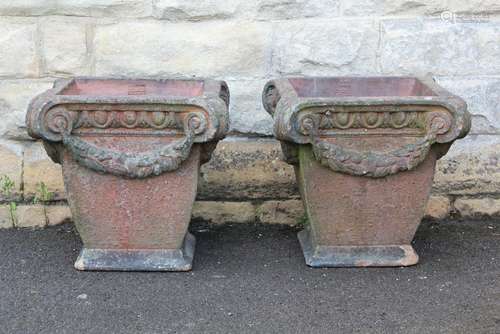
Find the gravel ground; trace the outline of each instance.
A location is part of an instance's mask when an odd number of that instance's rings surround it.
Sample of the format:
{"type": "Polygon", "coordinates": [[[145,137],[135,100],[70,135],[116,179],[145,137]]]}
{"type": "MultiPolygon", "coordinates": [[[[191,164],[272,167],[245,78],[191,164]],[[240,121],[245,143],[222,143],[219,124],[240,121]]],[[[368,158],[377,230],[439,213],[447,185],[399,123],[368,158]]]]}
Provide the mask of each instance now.
{"type": "Polygon", "coordinates": [[[293,333],[500,333],[500,221],[451,221],[439,223],[424,222],[418,232],[414,242],[421,261],[417,266],[407,268],[313,269],[305,266],[294,228],[274,225],[228,225],[213,227],[198,223],[191,228],[198,240],[193,271],[188,273],[153,273],[79,272],[72,268],[81,243],[71,224],[39,230],[0,230],[0,333],[293,333]]]}

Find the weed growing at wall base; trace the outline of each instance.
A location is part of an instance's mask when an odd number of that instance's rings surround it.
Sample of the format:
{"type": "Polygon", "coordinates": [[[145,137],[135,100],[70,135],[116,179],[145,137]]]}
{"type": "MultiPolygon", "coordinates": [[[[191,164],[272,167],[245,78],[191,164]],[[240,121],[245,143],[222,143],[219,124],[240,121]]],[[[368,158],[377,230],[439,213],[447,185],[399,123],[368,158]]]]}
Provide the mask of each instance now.
{"type": "Polygon", "coordinates": [[[54,197],[54,193],[49,191],[45,183],[43,182],[39,182],[36,186],[36,190],[35,195],[33,199],[33,204],[37,204],[51,201],[54,197]]]}
{"type": "MultiPolygon", "coordinates": [[[[13,195],[13,194],[15,187],[15,182],[6,175],[2,175],[1,177],[0,175],[0,192],[3,197],[10,199],[13,195]]],[[[17,208],[17,204],[13,201],[11,200],[8,205],[9,205],[9,212],[12,223],[15,224],[17,215],[16,214],[17,208]]]]}

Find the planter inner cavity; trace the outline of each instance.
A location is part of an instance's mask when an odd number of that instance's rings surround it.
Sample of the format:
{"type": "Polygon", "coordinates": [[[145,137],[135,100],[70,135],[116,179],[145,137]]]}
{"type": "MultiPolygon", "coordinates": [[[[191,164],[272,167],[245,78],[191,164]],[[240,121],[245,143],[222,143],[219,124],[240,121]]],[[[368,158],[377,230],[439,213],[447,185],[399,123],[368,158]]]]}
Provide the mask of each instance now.
{"type": "Polygon", "coordinates": [[[270,81],[263,90],[263,105],[274,118],[274,133],[281,142],[285,159],[294,166],[308,220],[308,226],[298,234],[308,266],[317,267],[370,266],[406,266],[418,263],[418,257],[410,243],[423,216],[432,185],[436,160],[445,154],[454,140],[465,136],[470,127],[470,118],[464,101],[441,88],[432,80],[407,77],[359,77],[355,78],[334,77],[330,78],[289,78],[270,81]]]}
{"type": "Polygon", "coordinates": [[[96,96],[153,95],[167,96],[188,97],[200,96],[203,92],[204,86],[204,81],[188,80],[141,80],[137,79],[133,80],[128,80],[106,79],[98,80],[82,78],[76,78],[62,90],[57,95],[96,96]]]}
{"type": "Polygon", "coordinates": [[[229,93],[225,82],[206,80],[160,80],[89,78],[75,78],[57,81],[53,88],[33,99],[28,111],[27,122],[30,135],[43,140],[45,148],[52,159],[62,165],[67,196],[73,218],[84,245],[74,267],[81,270],[102,270],[183,271],[191,269],[195,240],[187,231],[197,188],[199,166],[208,160],[218,140],[223,138],[227,130],[229,93]]]}
{"type": "Polygon", "coordinates": [[[299,97],[333,97],[352,96],[356,97],[389,96],[435,96],[436,94],[419,80],[415,78],[379,77],[367,78],[342,78],[291,78],[290,83],[299,97]]]}

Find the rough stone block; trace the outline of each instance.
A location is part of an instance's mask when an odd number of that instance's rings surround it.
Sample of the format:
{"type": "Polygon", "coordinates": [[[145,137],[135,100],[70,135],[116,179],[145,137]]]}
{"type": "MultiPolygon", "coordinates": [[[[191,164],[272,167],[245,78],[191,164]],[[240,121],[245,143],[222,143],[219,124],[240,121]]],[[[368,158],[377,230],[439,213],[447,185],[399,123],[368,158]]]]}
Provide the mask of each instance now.
{"type": "MultiPolygon", "coordinates": [[[[296,185],[293,167],[282,161],[281,147],[277,141],[270,139],[241,139],[234,136],[219,143],[209,163],[202,166],[199,185],[198,198],[204,200],[239,201],[249,199],[284,199],[295,198],[299,196],[296,185]]],[[[54,193],[56,199],[65,198],[64,187],[60,166],[51,161],[40,143],[32,143],[25,149],[24,178],[24,193],[26,198],[32,198],[35,194],[39,183],[44,182],[50,192],[54,193]]]]}
{"type": "MultiPolygon", "coordinates": [[[[219,201],[264,200],[275,200],[299,198],[293,167],[282,161],[281,147],[277,141],[270,139],[263,139],[231,137],[219,143],[210,162],[202,166],[199,185],[198,198],[202,200],[219,201]]],[[[500,188],[500,167],[498,153],[500,149],[500,136],[480,136],[474,135],[454,143],[449,152],[443,159],[439,160],[433,188],[433,195],[476,195],[497,193],[500,188]]],[[[50,191],[55,193],[57,198],[65,198],[60,166],[50,161],[40,144],[33,144],[26,150],[25,157],[24,186],[25,195],[28,199],[34,195],[38,183],[42,181],[47,185],[50,191]]]]}
{"type": "Polygon", "coordinates": [[[2,119],[0,123],[0,137],[17,140],[31,140],[27,134],[25,126],[25,116],[28,104],[34,96],[52,86],[52,80],[42,79],[36,80],[21,79],[17,80],[0,80],[0,115],[2,119]]]}
{"type": "Polygon", "coordinates": [[[459,198],[454,201],[454,206],[458,213],[463,217],[485,217],[483,216],[492,217],[500,217],[500,199],[496,198],[459,198]]]}
{"type": "Polygon", "coordinates": [[[81,20],[69,19],[52,18],[41,21],[42,49],[44,68],[46,73],[56,75],[89,75],[89,63],[87,45],[87,30],[88,24],[81,20]]]}
{"type": "Polygon", "coordinates": [[[232,137],[219,143],[209,163],[202,166],[198,193],[198,199],[209,200],[235,200],[239,201],[250,199],[286,199],[299,197],[293,167],[282,161],[281,147],[277,141],[269,139],[240,139],[232,137]]]}
{"type": "Polygon", "coordinates": [[[53,0],[25,0],[17,1],[0,1],[0,15],[5,16],[34,16],[51,14],[54,9],[55,1],[53,0]]]}
{"type": "Polygon", "coordinates": [[[288,22],[280,22],[276,24],[275,39],[273,46],[273,56],[274,70],[278,73],[288,75],[316,75],[320,76],[370,74],[377,72],[376,60],[377,54],[377,48],[379,37],[377,25],[374,21],[361,20],[351,21],[340,20],[336,21],[328,20],[301,20],[288,22]]]}
{"type": "Polygon", "coordinates": [[[43,182],[46,186],[48,191],[53,193],[55,199],[60,199],[65,198],[64,184],[63,182],[61,166],[52,162],[47,155],[45,150],[40,142],[35,142],[28,145],[25,150],[24,169],[24,194],[25,198],[33,198],[37,192],[40,183],[43,182]]]}
{"type": "Polygon", "coordinates": [[[4,1],[0,2],[0,15],[9,16],[30,16],[53,15],[82,16],[111,17],[142,17],[151,15],[151,0],[25,0],[19,1],[4,1]]]}
{"type": "Polygon", "coordinates": [[[70,222],[72,219],[72,217],[70,209],[68,205],[47,205],[49,206],[45,206],[45,210],[47,221],[47,225],[51,226],[56,225],[63,223],[70,222]]]}
{"type": "Polygon", "coordinates": [[[258,220],[263,223],[275,224],[279,224],[296,225],[302,220],[304,216],[304,212],[303,205],[301,200],[290,200],[278,201],[270,200],[272,201],[267,201],[262,204],[257,208],[257,212],[258,220]]]}
{"type": "Polygon", "coordinates": [[[328,17],[330,18],[338,16],[340,12],[340,0],[297,0],[293,1],[287,0],[256,0],[248,2],[255,6],[255,13],[253,18],[257,20],[284,20],[317,17],[328,17]]]}
{"type": "Polygon", "coordinates": [[[12,194],[4,194],[0,193],[0,200],[13,199],[20,193],[22,184],[22,174],[23,154],[23,150],[22,146],[17,143],[9,141],[0,140],[0,178],[9,178],[7,179],[15,184],[12,188],[12,194]]]}
{"type": "MultiPolygon", "coordinates": [[[[451,13],[458,16],[462,15],[466,18],[467,14],[490,13],[500,10],[500,4],[495,0],[473,0],[469,1],[459,0],[416,0],[412,1],[404,0],[369,0],[353,1],[347,0],[343,2],[343,14],[348,16],[351,15],[360,15],[364,16],[369,15],[377,16],[388,15],[396,15],[419,16],[423,15],[432,16],[440,16],[442,12],[451,13]]],[[[447,14],[443,15],[446,20],[447,14]]]]}
{"type": "Polygon", "coordinates": [[[39,64],[36,53],[36,21],[22,18],[17,19],[5,18],[0,18],[0,46],[0,77],[33,77],[38,75],[39,71],[39,64]]]}
{"type": "Polygon", "coordinates": [[[500,134],[500,109],[498,101],[500,101],[500,78],[476,77],[462,79],[450,77],[436,78],[440,84],[451,92],[465,99],[468,105],[468,109],[472,116],[472,123],[471,134],[500,134]]]}
{"type": "Polygon", "coordinates": [[[433,190],[434,194],[455,195],[484,195],[497,193],[500,188],[500,157],[498,153],[500,150],[500,136],[491,136],[471,135],[454,143],[445,157],[438,161],[436,173],[434,181],[433,190]]]}
{"type": "Polygon", "coordinates": [[[360,15],[365,16],[398,15],[432,15],[447,9],[447,4],[448,0],[419,0],[415,1],[399,0],[363,0],[361,1],[344,1],[343,14],[349,16],[358,16],[360,15]]]}
{"type": "Polygon", "coordinates": [[[271,29],[269,24],[265,23],[235,22],[216,22],[182,23],[177,24],[161,21],[147,21],[124,22],[97,26],[95,33],[95,60],[96,74],[101,75],[144,76],[156,76],[160,75],[179,77],[192,76],[219,77],[227,79],[237,76],[263,76],[268,70],[271,29]]]}
{"type": "Polygon", "coordinates": [[[448,217],[450,213],[451,209],[451,202],[449,198],[445,196],[431,196],[428,200],[425,213],[425,217],[429,218],[438,219],[443,219],[448,217]]]}
{"type": "Polygon", "coordinates": [[[0,204],[0,229],[11,228],[14,226],[12,217],[11,212],[8,205],[6,205],[0,204]]]}
{"type": "Polygon", "coordinates": [[[40,205],[18,205],[17,208],[17,220],[15,223],[16,227],[25,228],[46,227],[46,221],[45,210],[44,206],[40,205]]]}
{"type": "Polygon", "coordinates": [[[340,9],[340,0],[255,0],[251,1],[235,0],[225,2],[214,0],[154,0],[153,5],[153,15],[158,18],[173,21],[180,21],[184,20],[191,21],[216,20],[229,19],[234,18],[244,20],[285,20],[315,17],[335,17],[339,15],[340,9]]]}
{"type": "Polygon", "coordinates": [[[110,17],[145,17],[151,15],[151,0],[57,0],[56,14],[83,16],[110,17]]]}
{"type": "Polygon", "coordinates": [[[255,206],[249,202],[243,202],[203,201],[199,201],[194,203],[192,217],[195,219],[201,219],[215,224],[230,223],[253,223],[255,220],[255,206]]]}
{"type": "Polygon", "coordinates": [[[271,136],[273,133],[273,121],[271,117],[265,110],[262,105],[262,100],[261,98],[262,90],[268,79],[263,79],[259,80],[231,80],[227,82],[231,93],[230,116],[230,131],[234,132],[257,135],[266,135],[271,136]]]}
{"type": "Polygon", "coordinates": [[[434,179],[433,194],[458,195],[477,195],[498,193],[498,189],[500,189],[500,136],[489,136],[471,135],[454,143],[446,156],[438,161],[436,172],[434,179]]]}
{"type": "Polygon", "coordinates": [[[500,11],[500,3],[496,0],[440,0],[441,1],[446,1],[447,7],[445,10],[450,11],[458,15],[457,19],[461,20],[472,19],[476,18],[477,19],[482,17],[474,17],[469,14],[482,14],[487,15],[483,18],[488,19],[490,14],[500,11]]]}
{"type": "Polygon", "coordinates": [[[381,51],[380,53],[381,69],[384,74],[404,75],[402,74],[423,75],[430,73],[437,75],[476,75],[496,73],[500,73],[500,48],[497,43],[500,38],[500,23],[493,21],[477,24],[464,23],[460,22],[454,23],[436,19],[400,19],[382,21],[381,51]]]}
{"type": "Polygon", "coordinates": [[[231,18],[235,15],[245,2],[246,1],[235,0],[231,1],[205,0],[199,0],[195,1],[191,0],[153,0],[153,15],[154,17],[171,21],[181,21],[183,20],[192,21],[215,20],[231,18]]]}

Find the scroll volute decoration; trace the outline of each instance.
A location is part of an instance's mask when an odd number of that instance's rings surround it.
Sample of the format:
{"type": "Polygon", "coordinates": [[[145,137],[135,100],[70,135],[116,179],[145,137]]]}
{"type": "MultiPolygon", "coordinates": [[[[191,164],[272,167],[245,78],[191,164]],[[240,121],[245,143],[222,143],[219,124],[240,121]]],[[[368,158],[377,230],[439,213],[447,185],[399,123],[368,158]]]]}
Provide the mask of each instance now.
{"type": "Polygon", "coordinates": [[[270,83],[265,86],[262,96],[262,102],[265,109],[270,115],[273,115],[277,105],[281,97],[279,92],[277,88],[273,83],[270,83]]]}

